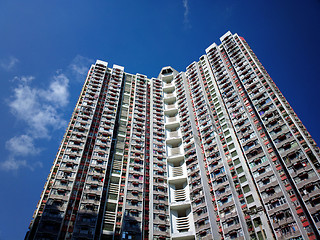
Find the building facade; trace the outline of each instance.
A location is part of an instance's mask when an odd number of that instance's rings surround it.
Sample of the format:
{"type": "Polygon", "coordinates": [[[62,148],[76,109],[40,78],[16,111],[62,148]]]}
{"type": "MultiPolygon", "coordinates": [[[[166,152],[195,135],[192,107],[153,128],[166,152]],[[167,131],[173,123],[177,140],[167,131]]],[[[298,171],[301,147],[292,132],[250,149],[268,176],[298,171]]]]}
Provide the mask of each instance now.
{"type": "Polygon", "coordinates": [[[320,239],[320,156],[318,147],[291,107],[243,38],[229,32],[220,38],[221,44],[212,44],[198,61],[189,65],[184,72],[178,72],[171,67],[164,67],[157,78],[149,79],[146,75],[125,73],[123,67],[115,65],[110,69],[107,62],[98,61],[90,68],[81,93],[30,224],[26,239],[152,239],[156,240],[223,239],[320,239]]]}

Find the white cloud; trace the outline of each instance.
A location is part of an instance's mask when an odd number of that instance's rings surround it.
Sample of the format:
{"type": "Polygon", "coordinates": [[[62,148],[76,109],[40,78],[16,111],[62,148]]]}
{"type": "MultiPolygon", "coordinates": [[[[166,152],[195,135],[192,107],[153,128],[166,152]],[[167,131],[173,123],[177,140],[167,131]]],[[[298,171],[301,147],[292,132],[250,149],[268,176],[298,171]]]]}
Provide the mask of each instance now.
{"type": "Polygon", "coordinates": [[[25,122],[28,126],[27,133],[34,138],[45,138],[49,137],[49,129],[58,129],[66,125],[66,121],[60,117],[57,111],[58,107],[67,105],[69,92],[67,88],[68,86],[68,79],[62,74],[54,77],[49,89],[43,90],[45,89],[34,88],[30,86],[30,81],[26,81],[26,79],[31,79],[34,77],[21,77],[21,83],[14,89],[14,93],[12,99],[9,103],[12,113],[21,121],[25,122]]]}
{"type": "Polygon", "coordinates": [[[6,160],[0,163],[0,169],[9,171],[10,170],[17,170],[22,167],[26,167],[32,170],[36,167],[41,167],[43,163],[38,161],[29,163],[26,159],[21,159],[21,157],[27,157],[39,154],[41,150],[35,146],[35,140],[39,139],[50,138],[51,132],[66,126],[67,122],[58,114],[59,110],[67,105],[69,101],[69,80],[66,75],[58,71],[55,76],[53,76],[47,88],[42,88],[31,86],[34,79],[34,76],[26,76],[16,77],[12,80],[17,86],[13,89],[13,93],[8,103],[11,111],[18,121],[25,124],[25,133],[18,136],[14,136],[6,142],[6,149],[8,150],[9,154],[6,160]]]}
{"type": "Polygon", "coordinates": [[[82,81],[86,80],[83,78],[86,77],[88,71],[90,67],[93,63],[93,60],[86,57],[80,56],[82,55],[77,55],[72,61],[69,67],[73,75],[75,75],[77,80],[82,81]]]}
{"type": "Polygon", "coordinates": [[[15,76],[12,81],[12,82],[16,82],[24,84],[28,84],[32,82],[35,78],[32,76],[23,76],[19,77],[15,76]]]}
{"type": "Polygon", "coordinates": [[[35,155],[39,153],[40,151],[40,149],[38,149],[34,146],[34,142],[33,138],[27,135],[19,135],[21,136],[16,136],[12,138],[6,142],[6,149],[13,155],[19,156],[35,155]]]}
{"type": "Polygon", "coordinates": [[[8,159],[2,162],[0,162],[0,169],[6,171],[15,171],[19,169],[20,168],[27,168],[32,171],[37,167],[43,167],[43,166],[42,162],[38,161],[32,163],[28,163],[26,160],[18,159],[20,160],[15,159],[18,157],[10,156],[9,155],[8,159]]]}
{"type": "Polygon", "coordinates": [[[14,170],[16,170],[22,167],[26,167],[28,166],[26,160],[17,160],[13,157],[9,157],[6,161],[0,163],[0,168],[7,171],[14,170]]]}
{"type": "Polygon", "coordinates": [[[51,82],[48,90],[40,90],[40,95],[48,101],[58,106],[62,107],[67,105],[68,103],[69,92],[68,90],[69,80],[64,74],[60,73],[60,74],[53,77],[53,81],[51,82]]]}
{"type": "Polygon", "coordinates": [[[0,64],[1,68],[2,68],[7,71],[9,71],[13,69],[19,61],[18,59],[12,56],[9,57],[9,58],[1,60],[0,64]]]}
{"type": "Polygon", "coordinates": [[[184,14],[184,21],[185,27],[186,27],[190,28],[191,26],[189,22],[189,5],[188,0],[183,0],[184,14]]]}

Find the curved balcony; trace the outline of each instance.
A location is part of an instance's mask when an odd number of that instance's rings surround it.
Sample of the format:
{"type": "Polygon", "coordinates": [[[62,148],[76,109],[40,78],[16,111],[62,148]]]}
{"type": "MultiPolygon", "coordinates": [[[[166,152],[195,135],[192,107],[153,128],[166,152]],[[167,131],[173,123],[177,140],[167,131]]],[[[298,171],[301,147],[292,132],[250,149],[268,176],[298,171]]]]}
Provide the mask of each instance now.
{"type": "Polygon", "coordinates": [[[178,178],[171,178],[169,181],[169,192],[170,204],[175,206],[180,205],[185,206],[183,205],[190,204],[189,189],[188,190],[187,176],[183,176],[183,175],[178,178]]]}
{"type": "Polygon", "coordinates": [[[177,202],[181,201],[185,201],[187,200],[186,193],[185,189],[177,189],[179,190],[174,190],[174,201],[177,202]]]}
{"type": "Polygon", "coordinates": [[[176,102],[177,101],[177,97],[175,93],[172,93],[168,94],[164,94],[164,100],[163,100],[165,104],[172,104],[176,102]]]}
{"type": "Polygon", "coordinates": [[[176,146],[181,144],[182,142],[182,135],[181,133],[179,124],[174,124],[176,125],[172,125],[166,126],[166,141],[167,145],[169,145],[176,146]]]}
{"type": "Polygon", "coordinates": [[[164,110],[166,111],[174,109],[177,109],[177,106],[175,102],[173,103],[171,103],[165,104],[165,106],[164,110]]]}
{"type": "Polygon", "coordinates": [[[175,86],[174,86],[173,82],[168,83],[164,82],[163,83],[163,92],[167,92],[167,93],[171,92],[175,90],[175,86]]]}
{"type": "Polygon", "coordinates": [[[166,83],[172,82],[174,75],[173,77],[173,72],[170,73],[162,74],[161,78],[165,84],[166,83]]]}
{"type": "Polygon", "coordinates": [[[174,115],[172,116],[166,116],[165,119],[165,123],[167,124],[176,123],[180,121],[180,119],[178,115],[174,115]]]}
{"type": "Polygon", "coordinates": [[[176,97],[176,95],[175,91],[171,91],[173,92],[164,92],[164,98],[171,98],[176,97]]]}
{"type": "Polygon", "coordinates": [[[180,166],[176,167],[172,167],[171,170],[172,177],[179,177],[184,175],[184,171],[183,166],[180,166]]]}
{"type": "Polygon", "coordinates": [[[181,143],[179,144],[171,144],[173,145],[169,144],[167,146],[167,155],[169,158],[173,156],[182,155],[184,154],[183,145],[182,147],[181,143]]]}
{"type": "Polygon", "coordinates": [[[170,155],[167,159],[168,165],[169,163],[175,165],[180,165],[181,162],[184,161],[184,155],[177,155],[175,156],[171,156],[170,158],[170,155]]]}
{"type": "Polygon", "coordinates": [[[195,232],[192,213],[190,207],[184,207],[177,209],[173,209],[171,210],[172,228],[171,227],[172,235],[172,239],[195,239],[195,232]]]}
{"type": "Polygon", "coordinates": [[[168,130],[167,133],[167,138],[177,138],[181,137],[181,132],[179,130],[178,128],[178,130],[169,132],[168,130]]]}
{"type": "Polygon", "coordinates": [[[171,81],[163,81],[163,83],[162,87],[165,88],[170,88],[174,87],[173,82],[171,81]]]}

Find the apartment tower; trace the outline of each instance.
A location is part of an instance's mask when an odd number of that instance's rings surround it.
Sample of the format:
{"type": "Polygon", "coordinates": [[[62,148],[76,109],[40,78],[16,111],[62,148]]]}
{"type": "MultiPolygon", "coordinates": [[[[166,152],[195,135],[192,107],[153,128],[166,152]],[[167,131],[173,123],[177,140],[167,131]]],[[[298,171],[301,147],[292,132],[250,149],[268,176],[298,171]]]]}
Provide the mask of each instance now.
{"type": "Polygon", "coordinates": [[[145,75],[126,73],[123,67],[116,65],[109,67],[107,62],[97,60],[90,68],[78,101],[55,159],[25,239],[151,239],[155,240],[242,239],[320,239],[320,159],[319,148],[244,39],[236,34],[228,32],[220,38],[221,44],[212,44],[199,59],[188,66],[185,72],[178,72],[171,67],[164,67],[157,78],[149,78],[145,75]]]}

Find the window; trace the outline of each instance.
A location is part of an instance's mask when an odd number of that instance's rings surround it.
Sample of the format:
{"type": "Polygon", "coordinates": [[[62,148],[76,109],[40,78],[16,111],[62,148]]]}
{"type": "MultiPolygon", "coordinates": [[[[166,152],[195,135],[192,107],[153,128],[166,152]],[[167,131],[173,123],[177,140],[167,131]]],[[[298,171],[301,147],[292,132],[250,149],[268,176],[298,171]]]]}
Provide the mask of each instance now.
{"type": "Polygon", "coordinates": [[[236,169],[237,173],[239,174],[243,172],[243,169],[244,168],[240,167],[236,169]]]}
{"type": "Polygon", "coordinates": [[[247,204],[249,204],[255,201],[254,200],[254,199],[252,195],[251,195],[247,197],[246,198],[247,204]]]}
{"type": "MultiPolygon", "coordinates": [[[[234,152],[231,152],[231,156],[233,157],[237,156],[237,152],[236,151],[232,151],[234,152]]],[[[239,162],[240,162],[240,161],[239,160],[239,162]]]]}
{"type": "Polygon", "coordinates": [[[243,187],[243,192],[246,193],[250,192],[250,188],[249,185],[247,185],[243,187]]]}
{"type": "Polygon", "coordinates": [[[235,145],[233,143],[228,146],[229,148],[229,150],[231,150],[235,148],[235,145]]]}
{"type": "Polygon", "coordinates": [[[234,165],[236,165],[240,164],[240,160],[238,158],[233,161],[234,163],[234,165]]]}
{"type": "Polygon", "coordinates": [[[244,176],[243,176],[239,178],[240,182],[243,183],[247,181],[246,177],[244,176]]]}

